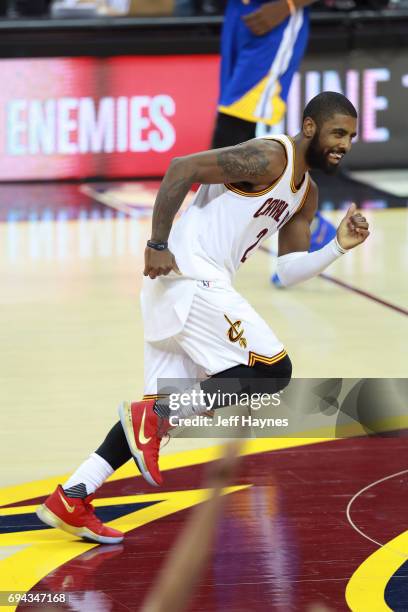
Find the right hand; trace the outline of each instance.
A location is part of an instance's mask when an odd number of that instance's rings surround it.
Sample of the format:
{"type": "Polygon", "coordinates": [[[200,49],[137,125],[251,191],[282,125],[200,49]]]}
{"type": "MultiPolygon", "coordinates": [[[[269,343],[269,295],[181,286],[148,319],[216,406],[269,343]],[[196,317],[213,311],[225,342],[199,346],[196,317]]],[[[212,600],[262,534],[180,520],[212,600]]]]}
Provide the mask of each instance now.
{"type": "Polygon", "coordinates": [[[243,20],[252,33],[257,36],[261,36],[269,32],[282,23],[289,13],[288,6],[285,0],[278,0],[280,1],[266,3],[262,5],[256,10],[244,16],[243,20]]]}
{"type": "Polygon", "coordinates": [[[347,212],[337,229],[337,239],[340,246],[348,251],[366,240],[370,233],[369,230],[369,225],[365,217],[358,211],[355,203],[352,203],[347,211],[347,212]]]}
{"type": "Polygon", "coordinates": [[[177,265],[174,255],[167,249],[160,251],[147,246],[145,250],[145,261],[144,276],[148,276],[152,279],[162,275],[167,275],[172,271],[182,275],[177,265]]]}

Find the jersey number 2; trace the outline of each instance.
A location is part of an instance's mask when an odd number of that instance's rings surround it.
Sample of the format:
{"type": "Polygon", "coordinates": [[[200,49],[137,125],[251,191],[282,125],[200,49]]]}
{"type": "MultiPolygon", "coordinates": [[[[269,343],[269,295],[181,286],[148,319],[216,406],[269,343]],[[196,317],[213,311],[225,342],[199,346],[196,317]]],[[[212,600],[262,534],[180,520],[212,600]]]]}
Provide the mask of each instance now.
{"type": "Polygon", "coordinates": [[[245,262],[248,257],[248,253],[257,246],[261,239],[268,233],[268,229],[266,228],[259,232],[257,236],[257,240],[251,245],[247,248],[240,261],[243,263],[244,262],[245,262]]]}

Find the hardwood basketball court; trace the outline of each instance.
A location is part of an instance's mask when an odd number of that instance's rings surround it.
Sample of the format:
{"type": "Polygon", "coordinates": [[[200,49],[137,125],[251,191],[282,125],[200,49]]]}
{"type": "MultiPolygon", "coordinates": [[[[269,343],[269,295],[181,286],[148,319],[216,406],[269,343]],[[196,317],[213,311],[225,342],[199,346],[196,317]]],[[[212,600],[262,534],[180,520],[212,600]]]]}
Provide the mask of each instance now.
{"type": "MultiPolygon", "coordinates": [[[[97,506],[104,507],[105,519],[129,533],[123,545],[107,548],[79,542],[56,530],[42,529],[34,517],[34,505],[96,448],[117,417],[116,406],[123,399],[138,399],[143,393],[143,333],[138,299],[142,275],[144,245],[149,235],[151,210],[157,183],[120,186],[2,186],[0,242],[2,345],[0,360],[1,397],[0,590],[69,590],[73,595],[70,610],[136,610],[166,550],[190,508],[206,497],[198,488],[203,464],[216,456],[219,440],[175,438],[164,450],[165,487],[153,492],[128,462],[103,488],[97,506]]],[[[336,610],[348,610],[343,594],[347,591],[348,606],[363,612],[408,608],[408,595],[401,587],[408,550],[406,532],[406,443],[399,438],[331,441],[279,439],[252,440],[247,444],[237,489],[228,493],[230,502],[220,529],[216,554],[194,602],[193,610],[248,610],[249,602],[257,602],[257,609],[304,610],[317,602],[336,610]],[[238,567],[231,554],[238,549],[245,562],[238,567]],[[359,529],[370,536],[367,540],[351,525],[357,513],[359,529]],[[345,511],[356,494],[348,517],[345,511]]],[[[406,208],[364,207],[372,232],[366,244],[336,261],[322,276],[290,290],[278,290],[269,283],[274,268],[273,243],[249,259],[239,272],[236,285],[283,341],[293,363],[295,377],[397,378],[406,376],[408,265],[408,219],[406,208]]],[[[343,213],[334,208],[324,213],[337,224],[343,213]]]]}

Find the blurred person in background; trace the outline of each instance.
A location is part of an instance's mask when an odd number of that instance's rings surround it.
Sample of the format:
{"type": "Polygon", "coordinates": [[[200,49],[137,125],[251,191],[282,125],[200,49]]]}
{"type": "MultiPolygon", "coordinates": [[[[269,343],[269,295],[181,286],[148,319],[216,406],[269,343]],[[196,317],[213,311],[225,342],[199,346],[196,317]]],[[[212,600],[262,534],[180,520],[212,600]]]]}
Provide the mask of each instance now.
{"type": "MultiPolygon", "coordinates": [[[[307,46],[309,30],[309,6],[316,0],[278,0],[271,2],[260,0],[228,0],[225,13],[221,42],[220,91],[216,121],[212,141],[212,149],[232,146],[251,139],[263,133],[265,126],[273,126],[281,123],[286,111],[286,104],[293,76],[299,68],[307,46]]],[[[311,228],[312,234],[310,252],[316,251],[332,240],[336,232],[336,228],[317,212],[311,228]]],[[[274,274],[271,281],[278,287],[282,287],[278,275],[274,274]]]]}

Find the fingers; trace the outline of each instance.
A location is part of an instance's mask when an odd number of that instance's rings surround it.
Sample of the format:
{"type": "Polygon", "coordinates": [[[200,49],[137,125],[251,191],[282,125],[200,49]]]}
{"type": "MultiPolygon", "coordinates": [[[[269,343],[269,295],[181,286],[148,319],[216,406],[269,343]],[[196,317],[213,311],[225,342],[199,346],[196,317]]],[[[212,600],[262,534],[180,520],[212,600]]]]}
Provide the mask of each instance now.
{"type": "MultiPolygon", "coordinates": [[[[148,276],[152,279],[154,279],[159,276],[167,276],[173,269],[173,267],[150,267],[144,271],[144,276],[148,276]]],[[[181,274],[180,271],[177,273],[181,274]]]]}
{"type": "Polygon", "coordinates": [[[355,234],[362,235],[369,229],[369,225],[366,219],[362,214],[358,212],[352,215],[351,217],[347,218],[347,225],[350,232],[355,234]]]}
{"type": "Polygon", "coordinates": [[[150,276],[152,279],[157,277],[158,276],[167,276],[170,272],[174,271],[177,275],[182,275],[181,271],[180,271],[174,258],[173,256],[173,261],[172,265],[158,267],[156,268],[151,268],[148,274],[144,274],[150,276]]]}
{"type": "Polygon", "coordinates": [[[261,10],[257,10],[243,17],[243,20],[252,33],[258,36],[265,34],[268,30],[266,25],[262,16],[261,10]]]}
{"type": "Polygon", "coordinates": [[[370,233],[368,229],[359,228],[355,228],[350,232],[352,236],[358,237],[363,239],[367,238],[370,233]]]}
{"type": "Polygon", "coordinates": [[[350,206],[348,210],[347,209],[346,217],[347,219],[352,217],[355,213],[357,209],[357,207],[355,203],[353,202],[350,206]]]}
{"type": "Polygon", "coordinates": [[[357,210],[356,204],[353,203],[349,208],[338,229],[338,235],[340,244],[347,249],[353,248],[366,240],[370,234],[369,228],[369,224],[365,216],[357,210]]]}
{"type": "Polygon", "coordinates": [[[167,250],[159,252],[155,251],[149,247],[146,247],[145,254],[145,266],[143,274],[153,279],[157,278],[159,276],[167,276],[170,272],[174,272],[179,275],[182,274],[178,267],[174,256],[171,252],[167,250]]]}
{"type": "Polygon", "coordinates": [[[370,234],[369,230],[369,226],[364,216],[360,215],[355,215],[350,219],[348,219],[347,226],[349,231],[351,235],[356,236],[360,242],[364,242],[364,241],[370,234]]]}
{"type": "Polygon", "coordinates": [[[369,225],[367,221],[363,220],[355,220],[351,219],[347,221],[347,225],[349,229],[357,229],[361,228],[364,229],[368,229],[369,225]]]}

